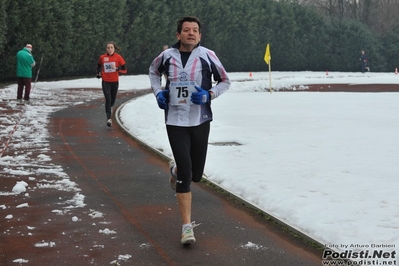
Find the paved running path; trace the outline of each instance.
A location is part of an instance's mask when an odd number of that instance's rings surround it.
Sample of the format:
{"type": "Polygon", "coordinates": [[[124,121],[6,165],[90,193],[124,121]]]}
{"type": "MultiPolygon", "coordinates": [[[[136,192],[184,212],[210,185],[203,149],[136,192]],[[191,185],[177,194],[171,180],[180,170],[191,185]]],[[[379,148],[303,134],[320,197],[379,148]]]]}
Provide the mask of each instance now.
{"type": "MultiPolygon", "coordinates": [[[[139,144],[121,129],[115,122],[112,128],[107,128],[102,98],[58,111],[52,114],[49,125],[51,158],[53,164],[62,166],[64,172],[75,182],[81,191],[75,195],[82,197],[83,206],[68,208],[66,201],[60,207],[60,200],[66,199],[71,195],[71,191],[53,190],[44,190],[40,193],[30,192],[29,206],[26,210],[23,219],[4,220],[4,215],[0,215],[0,265],[15,265],[14,259],[23,258],[29,262],[24,265],[254,265],[287,266],[321,266],[321,252],[299,240],[279,226],[259,216],[253,211],[247,209],[227,196],[208,187],[204,184],[193,184],[193,220],[202,224],[194,230],[197,241],[194,245],[186,247],[180,244],[181,225],[174,192],[169,188],[167,162],[139,144]],[[15,229],[25,232],[28,226],[38,228],[33,235],[14,233],[5,234],[4,231],[15,229]],[[63,209],[63,215],[57,215],[56,209],[63,209]],[[43,243],[44,247],[38,248],[37,243],[43,243]]],[[[117,105],[141,93],[119,93],[117,105]]],[[[18,198],[7,197],[5,204],[17,204],[18,198]]],[[[12,211],[5,212],[0,209],[1,214],[7,214],[12,211]]]]}
{"type": "MultiPolygon", "coordinates": [[[[181,226],[174,192],[169,188],[167,163],[139,145],[114,124],[112,128],[106,127],[101,99],[86,105],[75,106],[56,113],[53,117],[53,134],[57,136],[54,140],[54,147],[69,176],[79,176],[78,183],[86,197],[85,204],[104,213],[111,222],[111,226],[118,232],[113,245],[118,246],[122,254],[131,254],[133,265],[320,265],[321,257],[307,251],[302,244],[291,242],[288,235],[282,236],[280,230],[252,214],[245,211],[232,201],[201,185],[193,185],[193,219],[202,224],[195,229],[197,243],[191,247],[185,248],[179,244],[181,226]],[[251,242],[259,246],[250,246],[251,242]],[[148,247],[143,249],[143,244],[148,247]]],[[[107,253],[107,246],[102,252],[107,253]]],[[[122,101],[132,96],[126,96],[122,101]]]]}

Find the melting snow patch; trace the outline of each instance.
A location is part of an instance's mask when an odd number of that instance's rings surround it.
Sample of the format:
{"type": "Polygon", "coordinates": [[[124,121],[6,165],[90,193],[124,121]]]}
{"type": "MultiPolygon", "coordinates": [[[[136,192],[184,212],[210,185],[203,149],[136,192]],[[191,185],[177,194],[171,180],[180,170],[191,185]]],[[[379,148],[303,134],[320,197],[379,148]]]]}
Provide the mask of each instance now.
{"type": "Polygon", "coordinates": [[[28,263],[28,260],[26,260],[21,258],[19,259],[13,260],[14,263],[20,263],[20,264],[24,263],[28,263]]]}
{"type": "Polygon", "coordinates": [[[35,247],[53,247],[55,246],[55,242],[44,242],[44,241],[41,243],[37,243],[36,242],[35,247]]]}
{"type": "Polygon", "coordinates": [[[22,181],[18,181],[14,187],[13,186],[12,192],[16,194],[20,194],[21,193],[26,192],[26,188],[28,185],[26,182],[22,181]]]}
{"type": "Polygon", "coordinates": [[[16,208],[22,208],[29,207],[29,204],[27,203],[22,203],[24,204],[17,205],[16,208]]]}
{"type": "Polygon", "coordinates": [[[45,182],[49,183],[47,184],[43,184],[38,183],[37,186],[38,188],[42,189],[49,188],[53,188],[57,189],[61,191],[78,191],[82,190],[76,187],[77,185],[76,183],[65,178],[60,181],[56,181],[56,182],[43,179],[41,181],[42,183],[45,182]],[[54,184],[49,184],[51,183],[53,183],[54,184]]]}
{"type": "Polygon", "coordinates": [[[37,157],[43,161],[51,161],[51,158],[49,156],[42,154],[38,155],[37,157]]]}
{"type": "Polygon", "coordinates": [[[66,178],[63,178],[65,179],[61,179],[63,180],[58,182],[57,183],[62,185],[66,187],[69,187],[71,189],[76,187],[77,185],[76,183],[66,178]]]}
{"type": "Polygon", "coordinates": [[[0,196],[4,196],[15,195],[15,193],[7,192],[0,192],[0,196]]]}
{"type": "Polygon", "coordinates": [[[248,244],[242,245],[241,246],[242,248],[247,249],[258,250],[265,249],[262,245],[258,245],[251,242],[246,243],[248,244]]]}
{"type": "Polygon", "coordinates": [[[120,265],[119,261],[125,261],[129,260],[132,256],[128,254],[124,255],[119,255],[117,260],[112,261],[111,260],[110,265],[120,265]]]}
{"type": "Polygon", "coordinates": [[[144,243],[140,245],[141,250],[142,249],[149,248],[150,246],[150,244],[146,243],[144,243]]]}
{"type": "Polygon", "coordinates": [[[108,235],[112,234],[116,234],[116,231],[108,229],[107,227],[106,229],[102,230],[100,228],[99,233],[102,233],[108,235]]]}
{"type": "Polygon", "coordinates": [[[62,215],[65,213],[61,210],[52,210],[52,212],[57,214],[58,215],[62,215]]]}
{"type": "Polygon", "coordinates": [[[85,205],[84,200],[85,196],[81,194],[78,193],[74,195],[73,199],[66,201],[67,203],[72,204],[74,205],[66,207],[69,209],[74,208],[84,207],[86,204],[85,205]]]}
{"type": "Polygon", "coordinates": [[[17,170],[11,170],[10,169],[9,174],[18,176],[23,175],[31,175],[32,173],[27,171],[17,170]]]}
{"type": "Polygon", "coordinates": [[[13,217],[14,216],[10,214],[6,216],[5,219],[12,219],[13,217]]]}
{"type": "Polygon", "coordinates": [[[92,211],[89,215],[94,219],[95,218],[102,218],[103,216],[103,214],[102,213],[97,211],[91,210],[92,211]]]}
{"type": "Polygon", "coordinates": [[[120,255],[118,256],[118,260],[121,260],[126,261],[132,257],[131,255],[127,254],[125,255],[120,255]]]}

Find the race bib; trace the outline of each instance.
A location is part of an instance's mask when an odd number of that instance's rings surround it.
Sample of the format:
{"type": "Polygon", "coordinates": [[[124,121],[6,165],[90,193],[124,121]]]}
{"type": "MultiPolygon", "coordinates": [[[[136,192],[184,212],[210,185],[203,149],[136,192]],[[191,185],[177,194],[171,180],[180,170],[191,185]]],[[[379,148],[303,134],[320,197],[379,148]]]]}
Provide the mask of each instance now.
{"type": "Polygon", "coordinates": [[[170,104],[173,106],[185,105],[189,105],[193,104],[191,101],[191,97],[192,93],[197,91],[194,86],[196,85],[195,82],[191,81],[186,81],[188,82],[171,82],[170,85],[170,104]]]}
{"type": "Polygon", "coordinates": [[[109,63],[104,63],[104,72],[106,73],[115,72],[116,70],[115,62],[107,62],[109,63]]]}

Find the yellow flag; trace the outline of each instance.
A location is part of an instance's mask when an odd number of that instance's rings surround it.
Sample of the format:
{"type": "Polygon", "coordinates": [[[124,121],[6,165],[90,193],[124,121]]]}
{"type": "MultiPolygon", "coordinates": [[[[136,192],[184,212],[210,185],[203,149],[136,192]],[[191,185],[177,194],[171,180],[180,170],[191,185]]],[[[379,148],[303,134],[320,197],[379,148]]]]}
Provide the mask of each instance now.
{"type": "Polygon", "coordinates": [[[267,64],[270,64],[271,56],[270,52],[270,48],[269,44],[267,44],[266,49],[266,50],[265,54],[264,59],[267,64]]]}

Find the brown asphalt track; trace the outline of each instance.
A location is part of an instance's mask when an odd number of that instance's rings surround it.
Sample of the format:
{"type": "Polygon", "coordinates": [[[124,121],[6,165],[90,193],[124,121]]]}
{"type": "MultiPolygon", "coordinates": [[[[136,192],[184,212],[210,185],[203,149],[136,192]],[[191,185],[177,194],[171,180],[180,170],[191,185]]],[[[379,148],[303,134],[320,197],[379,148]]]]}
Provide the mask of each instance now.
{"type": "MultiPolygon", "coordinates": [[[[174,192],[169,187],[167,162],[163,159],[138,143],[115,123],[112,128],[107,128],[102,98],[53,113],[49,126],[51,137],[52,163],[62,165],[64,171],[79,187],[84,198],[85,205],[78,209],[71,209],[63,215],[51,214],[56,209],[62,209],[58,206],[60,199],[67,198],[68,191],[49,191],[38,193],[32,193],[29,202],[30,208],[26,209],[22,218],[5,221],[3,217],[13,211],[0,212],[0,265],[16,265],[15,259],[22,258],[30,262],[25,265],[249,265],[304,266],[321,265],[321,255],[322,251],[310,246],[283,227],[262,217],[258,214],[225,194],[215,190],[203,183],[193,185],[193,220],[202,224],[194,230],[198,242],[188,247],[180,245],[181,224],[174,192]],[[52,242],[54,246],[40,248],[34,247],[37,242],[52,242]],[[38,228],[33,235],[27,238],[28,226],[38,228]],[[79,221],[72,222],[74,216],[78,217],[79,221]],[[94,217],[95,213],[102,213],[102,216],[94,217]],[[13,229],[19,233],[12,233],[13,229]]],[[[142,93],[119,93],[117,105],[142,93]]],[[[8,197],[1,204],[18,204],[19,198],[8,197]]],[[[363,91],[383,91],[374,85],[369,87],[363,86],[363,91]]],[[[314,91],[329,85],[312,85],[314,91]]],[[[342,86],[334,91],[345,91],[342,86]]]]}
{"type": "Polygon", "coordinates": [[[306,91],[333,92],[398,92],[399,90],[399,84],[316,84],[312,85],[308,85],[308,90],[306,91]]]}

